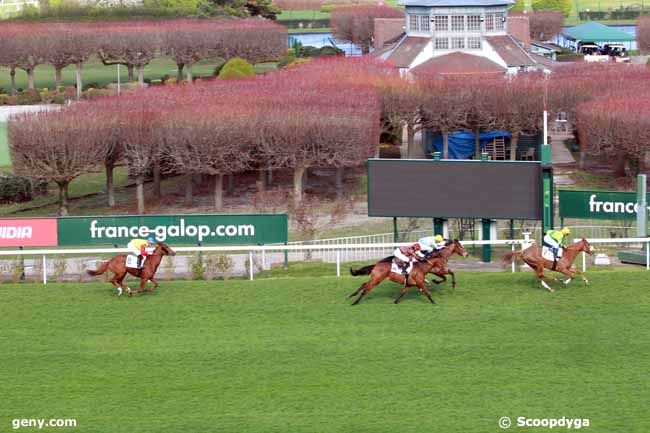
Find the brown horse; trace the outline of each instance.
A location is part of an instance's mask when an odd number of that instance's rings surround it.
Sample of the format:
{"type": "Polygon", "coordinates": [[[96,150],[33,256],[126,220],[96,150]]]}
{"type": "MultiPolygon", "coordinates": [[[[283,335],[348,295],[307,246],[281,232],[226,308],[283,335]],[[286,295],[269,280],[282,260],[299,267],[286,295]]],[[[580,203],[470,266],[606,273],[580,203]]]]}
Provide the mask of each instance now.
{"type": "MultiPolygon", "coordinates": [[[[428,289],[425,281],[425,277],[427,273],[431,272],[437,275],[449,273],[447,260],[454,252],[464,257],[468,255],[461,243],[455,240],[441,250],[441,256],[429,257],[425,261],[415,263],[406,281],[404,275],[400,273],[391,272],[392,262],[381,261],[371,267],[370,280],[361,285],[356,291],[350,294],[348,298],[351,298],[359,294],[359,296],[352,305],[356,305],[376,286],[383,281],[388,278],[392,281],[404,286],[399,295],[395,300],[395,304],[399,303],[410,287],[417,286],[421,292],[425,294],[431,303],[435,303],[428,289]],[[442,250],[446,250],[445,257],[442,256],[442,250]]],[[[359,271],[351,270],[352,275],[360,275],[359,271]]],[[[367,267],[361,269],[367,269],[367,267]]]]}
{"type": "Polygon", "coordinates": [[[554,270],[553,266],[554,262],[543,258],[542,253],[542,248],[538,246],[530,246],[526,250],[511,252],[505,255],[503,259],[503,265],[506,266],[516,260],[521,259],[535,271],[538,281],[550,292],[555,291],[543,280],[549,278],[556,282],[563,282],[568,285],[576,275],[580,276],[586,285],[588,285],[588,280],[581,271],[573,267],[573,263],[580,252],[584,252],[592,255],[593,249],[585,238],[581,240],[564,248],[562,257],[558,260],[554,270]],[[547,277],[544,273],[544,268],[567,275],[568,279],[563,281],[554,277],[547,277]]]}
{"type": "Polygon", "coordinates": [[[119,255],[102,264],[97,270],[87,270],[87,273],[92,276],[100,275],[109,270],[115,274],[110,281],[118,291],[118,297],[122,294],[124,288],[130,296],[137,294],[145,290],[145,285],[150,280],[154,285],[152,292],[160,285],[154,278],[156,272],[162,260],[163,256],[173,256],[176,254],[169,246],[162,242],[158,242],[153,253],[148,256],[144,264],[143,268],[139,270],[135,268],[126,267],[126,259],[127,255],[119,255]],[[123,281],[127,273],[140,278],[140,288],[134,291],[128,286],[124,287],[123,281]]]}
{"type": "MultiPolygon", "coordinates": [[[[443,258],[446,263],[454,252],[462,256],[468,256],[464,248],[456,238],[452,241],[448,241],[445,247],[433,252],[430,257],[434,258],[438,257],[443,258]],[[455,248],[450,248],[455,245],[455,248]]],[[[441,284],[447,280],[446,275],[451,275],[452,279],[452,288],[456,288],[456,283],[455,274],[445,263],[445,267],[439,266],[435,267],[429,272],[443,279],[438,281],[432,278],[432,282],[436,284],[441,284]]],[[[361,268],[357,270],[350,269],[350,273],[354,276],[363,275],[369,275],[377,264],[373,264],[361,268]]],[[[389,256],[377,263],[392,263],[394,256],[389,256]]]]}

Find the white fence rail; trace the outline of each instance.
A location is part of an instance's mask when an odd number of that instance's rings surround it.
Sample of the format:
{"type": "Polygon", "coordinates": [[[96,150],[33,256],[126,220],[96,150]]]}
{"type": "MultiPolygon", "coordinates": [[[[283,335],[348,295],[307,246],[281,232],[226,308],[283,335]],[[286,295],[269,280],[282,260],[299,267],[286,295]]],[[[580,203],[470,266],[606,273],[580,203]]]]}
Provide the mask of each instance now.
{"type": "MultiPolygon", "coordinates": [[[[254,255],[260,253],[263,265],[267,252],[301,252],[318,250],[323,251],[330,251],[335,255],[336,269],[336,275],[340,277],[341,263],[347,261],[343,253],[350,250],[366,250],[370,249],[392,251],[395,247],[410,245],[406,243],[377,243],[355,244],[325,244],[303,245],[276,245],[254,246],[210,246],[178,247],[173,249],[177,252],[228,253],[248,253],[248,274],[251,281],[254,277],[254,255]]],[[[47,284],[47,256],[58,255],[85,255],[119,253],[128,252],[127,248],[99,248],[95,249],[46,249],[0,250],[0,256],[42,256],[42,283],[47,284]]],[[[598,238],[589,240],[590,244],[626,244],[640,248],[644,246],[645,251],[646,269],[650,269],[650,238],[598,238]]],[[[533,239],[516,239],[514,240],[499,240],[469,241],[463,242],[464,246],[480,245],[509,246],[513,252],[518,245],[535,243],[533,239]]],[[[582,268],[585,272],[587,264],[586,254],[582,253],[582,268]]],[[[513,263],[510,271],[515,272],[515,264],[513,263]]]]}

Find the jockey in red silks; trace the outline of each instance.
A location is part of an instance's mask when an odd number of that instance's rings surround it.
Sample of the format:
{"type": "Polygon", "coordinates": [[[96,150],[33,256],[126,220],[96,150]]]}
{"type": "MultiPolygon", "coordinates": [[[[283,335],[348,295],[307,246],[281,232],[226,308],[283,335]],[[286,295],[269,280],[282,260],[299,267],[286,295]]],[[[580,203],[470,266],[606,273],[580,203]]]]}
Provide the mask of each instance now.
{"type": "Polygon", "coordinates": [[[393,254],[395,258],[394,261],[397,265],[397,266],[401,268],[404,275],[406,278],[408,275],[408,269],[413,262],[426,258],[422,252],[419,243],[415,243],[409,246],[400,247],[396,249],[393,254]]]}
{"type": "Polygon", "coordinates": [[[143,258],[150,255],[148,248],[152,247],[156,240],[152,237],[150,237],[146,240],[142,239],[133,239],[126,245],[130,252],[137,256],[137,269],[141,269],[143,258]]]}

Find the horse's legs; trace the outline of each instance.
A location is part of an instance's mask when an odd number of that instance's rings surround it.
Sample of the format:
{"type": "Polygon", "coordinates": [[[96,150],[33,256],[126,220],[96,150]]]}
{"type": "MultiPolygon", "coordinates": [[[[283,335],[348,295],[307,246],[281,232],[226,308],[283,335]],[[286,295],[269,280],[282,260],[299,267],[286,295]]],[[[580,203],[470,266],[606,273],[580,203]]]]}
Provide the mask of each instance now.
{"type": "Polygon", "coordinates": [[[400,292],[398,296],[394,301],[395,304],[398,304],[406,293],[408,292],[409,286],[406,285],[406,282],[405,284],[400,292]]]}
{"type": "Polygon", "coordinates": [[[435,304],[435,301],[433,299],[431,294],[425,284],[424,281],[416,281],[416,284],[429,300],[432,304],[435,304]]]}
{"type": "Polygon", "coordinates": [[[356,300],[351,304],[353,305],[358,305],[363,298],[375,287],[378,283],[373,280],[371,280],[363,285],[363,290],[356,300]]]}
{"type": "Polygon", "coordinates": [[[436,280],[432,278],[431,281],[432,282],[436,284],[440,284],[446,281],[447,279],[445,275],[443,274],[435,273],[433,274],[441,278],[441,280],[436,280]]]}
{"type": "Polygon", "coordinates": [[[121,273],[116,273],[111,281],[118,285],[118,292],[120,296],[123,292],[125,288],[128,294],[130,295],[131,289],[127,286],[125,287],[123,281],[127,274],[127,272],[123,272],[121,273]]]}
{"type": "Polygon", "coordinates": [[[158,282],[157,282],[153,277],[149,279],[154,285],[154,286],[150,291],[152,292],[156,290],[159,286],[158,282]]]}
{"type": "Polygon", "coordinates": [[[370,281],[363,283],[355,292],[351,293],[348,297],[348,299],[353,297],[359,294],[359,292],[361,292],[370,281]]]}
{"type": "Polygon", "coordinates": [[[448,272],[449,276],[450,274],[452,278],[452,289],[455,289],[456,285],[455,273],[451,270],[449,268],[448,272]]]}
{"type": "Polygon", "coordinates": [[[544,279],[548,278],[544,273],[544,268],[542,267],[537,267],[536,270],[537,278],[544,288],[551,292],[555,291],[548,285],[544,279]]]}
{"type": "Polygon", "coordinates": [[[581,278],[585,284],[586,285],[590,284],[589,283],[588,279],[587,279],[582,271],[576,268],[574,271],[575,273],[576,274],[581,277],[581,278]]]}

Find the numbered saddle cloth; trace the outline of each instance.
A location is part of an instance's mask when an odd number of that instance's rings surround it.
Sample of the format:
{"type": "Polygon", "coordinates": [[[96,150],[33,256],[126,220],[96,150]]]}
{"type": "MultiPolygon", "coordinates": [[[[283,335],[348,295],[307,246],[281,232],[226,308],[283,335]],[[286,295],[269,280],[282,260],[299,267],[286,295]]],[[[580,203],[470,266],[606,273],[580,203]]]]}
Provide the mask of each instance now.
{"type": "MultiPolygon", "coordinates": [[[[403,271],[401,267],[399,266],[394,262],[393,261],[391,268],[391,272],[397,273],[399,274],[403,274],[403,271]]],[[[407,269],[407,273],[410,273],[413,267],[413,262],[411,262],[408,267],[407,269]]]]}
{"type": "MultiPolygon", "coordinates": [[[[543,246],[542,249],[542,254],[543,258],[550,261],[554,261],[554,256],[552,248],[545,246],[543,246]]],[[[558,253],[558,258],[559,260],[560,256],[558,253]]]]}
{"type": "MultiPolygon", "coordinates": [[[[126,262],[126,267],[131,268],[137,268],[137,260],[138,260],[137,256],[133,255],[127,255],[126,262]]],[[[146,261],[147,257],[143,257],[142,263],[141,264],[140,269],[142,269],[146,261]]]]}

